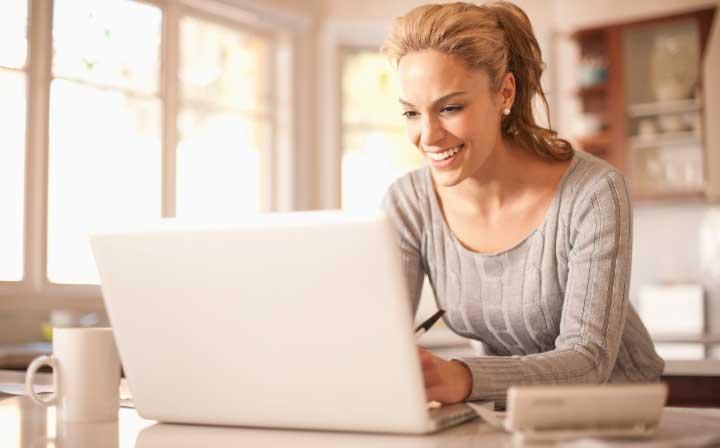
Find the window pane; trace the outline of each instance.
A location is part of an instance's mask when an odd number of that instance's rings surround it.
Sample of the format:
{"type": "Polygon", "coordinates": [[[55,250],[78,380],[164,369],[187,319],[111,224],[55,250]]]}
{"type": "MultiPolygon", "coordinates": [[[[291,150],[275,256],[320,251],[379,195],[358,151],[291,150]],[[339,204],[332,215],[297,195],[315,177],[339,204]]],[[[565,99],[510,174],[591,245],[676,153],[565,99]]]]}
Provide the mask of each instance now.
{"type": "Polygon", "coordinates": [[[407,172],[421,166],[423,159],[407,139],[398,99],[396,74],[383,55],[375,52],[356,52],[348,54],[343,58],[342,77],[342,113],[343,133],[342,186],[342,206],[346,209],[377,209],[387,188],[393,180],[407,172]]]}
{"type": "Polygon", "coordinates": [[[382,127],[402,127],[404,123],[401,108],[398,101],[399,96],[396,71],[389,63],[384,55],[376,52],[360,52],[348,54],[343,58],[342,81],[342,112],[343,122],[347,124],[357,124],[374,125],[382,127]]]}
{"type": "Polygon", "coordinates": [[[54,80],[51,86],[49,177],[48,242],[48,279],[56,283],[98,283],[97,275],[87,236],[87,230],[99,225],[160,217],[161,205],[161,159],[160,100],[131,97],[115,91],[102,90],[62,80],[54,80]]]}
{"type": "Polygon", "coordinates": [[[177,194],[176,213],[178,217],[218,215],[226,216],[258,211],[261,207],[263,154],[267,153],[270,141],[270,127],[269,122],[251,119],[231,113],[184,110],[179,117],[179,128],[181,136],[177,153],[177,194]]]}
{"type": "Polygon", "coordinates": [[[55,76],[63,77],[130,89],[141,92],[152,93],[158,90],[161,32],[161,11],[156,7],[144,3],[125,0],[55,0],[53,33],[55,54],[53,68],[55,76]]]}
{"type": "Polygon", "coordinates": [[[180,76],[181,90],[184,100],[210,102],[216,105],[260,113],[267,111],[270,100],[270,87],[272,80],[269,68],[270,45],[267,39],[191,18],[182,18],[180,25],[181,40],[180,47],[180,76]]]}
{"type": "Polygon", "coordinates": [[[0,66],[15,68],[23,68],[26,62],[27,48],[27,38],[26,34],[27,24],[27,0],[7,0],[0,2],[0,66]]]}
{"type": "Polygon", "coordinates": [[[23,250],[24,234],[23,230],[24,214],[24,185],[26,101],[25,73],[4,70],[0,69],[0,117],[3,117],[2,132],[2,149],[0,149],[0,217],[0,276],[0,281],[14,281],[21,280],[23,276],[23,250]]]}
{"type": "Polygon", "coordinates": [[[342,181],[342,205],[344,209],[378,209],[387,187],[397,178],[407,172],[420,166],[423,161],[417,150],[409,142],[403,130],[392,132],[384,131],[351,131],[345,130],[343,138],[342,181]]]}

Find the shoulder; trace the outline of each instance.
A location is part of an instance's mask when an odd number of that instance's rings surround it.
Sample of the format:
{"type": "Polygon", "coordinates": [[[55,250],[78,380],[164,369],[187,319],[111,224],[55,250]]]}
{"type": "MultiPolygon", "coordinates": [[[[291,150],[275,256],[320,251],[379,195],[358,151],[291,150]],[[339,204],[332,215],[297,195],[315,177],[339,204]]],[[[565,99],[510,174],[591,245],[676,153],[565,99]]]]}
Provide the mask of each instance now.
{"type": "Polygon", "coordinates": [[[626,185],[624,177],[616,168],[604,161],[588,153],[580,151],[576,151],[575,156],[576,161],[570,168],[571,172],[568,175],[565,187],[569,194],[580,200],[587,199],[593,195],[604,194],[611,193],[608,189],[608,185],[615,185],[614,189],[617,191],[622,190],[623,195],[626,195],[627,191],[626,185]]]}
{"type": "Polygon", "coordinates": [[[584,152],[577,151],[575,156],[577,160],[571,167],[572,171],[568,175],[564,189],[563,199],[569,225],[577,231],[581,228],[596,227],[599,223],[611,230],[618,227],[624,229],[631,225],[632,213],[631,201],[625,178],[617,169],[604,161],[584,152]]]}
{"type": "Polygon", "coordinates": [[[418,211],[425,204],[428,193],[427,182],[427,167],[423,167],[416,170],[409,172],[395,180],[389,187],[386,193],[383,203],[385,209],[396,208],[408,211],[418,211]]]}

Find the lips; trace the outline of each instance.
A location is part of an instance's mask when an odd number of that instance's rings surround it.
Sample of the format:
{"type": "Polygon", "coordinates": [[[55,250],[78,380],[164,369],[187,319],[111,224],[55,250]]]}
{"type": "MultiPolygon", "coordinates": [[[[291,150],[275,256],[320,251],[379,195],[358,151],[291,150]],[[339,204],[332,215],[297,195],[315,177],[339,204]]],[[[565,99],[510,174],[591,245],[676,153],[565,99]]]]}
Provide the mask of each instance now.
{"type": "Polygon", "coordinates": [[[457,159],[457,155],[461,152],[464,147],[464,144],[462,144],[443,151],[435,152],[426,152],[426,155],[432,166],[436,168],[444,168],[449,166],[457,159]]]}

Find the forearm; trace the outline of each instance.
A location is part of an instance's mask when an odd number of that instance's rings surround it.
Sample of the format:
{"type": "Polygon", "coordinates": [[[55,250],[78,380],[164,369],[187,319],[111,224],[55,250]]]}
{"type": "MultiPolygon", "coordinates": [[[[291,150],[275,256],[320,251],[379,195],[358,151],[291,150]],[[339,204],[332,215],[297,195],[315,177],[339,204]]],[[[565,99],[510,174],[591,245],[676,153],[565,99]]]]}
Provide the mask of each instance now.
{"type": "Polygon", "coordinates": [[[610,366],[606,356],[601,353],[593,353],[584,346],[579,345],[572,348],[559,349],[548,352],[525,356],[497,356],[462,358],[457,359],[468,367],[472,376],[472,388],[468,400],[490,399],[499,400],[504,400],[508,389],[511,385],[548,384],[595,384],[605,382],[610,374],[610,366]]]}

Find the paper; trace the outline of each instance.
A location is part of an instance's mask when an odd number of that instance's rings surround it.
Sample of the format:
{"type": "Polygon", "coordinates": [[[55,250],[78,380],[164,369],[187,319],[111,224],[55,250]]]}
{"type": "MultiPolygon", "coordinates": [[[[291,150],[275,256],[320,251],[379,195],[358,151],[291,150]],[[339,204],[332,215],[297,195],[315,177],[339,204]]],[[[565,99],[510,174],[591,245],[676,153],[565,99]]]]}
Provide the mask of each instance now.
{"type": "Polygon", "coordinates": [[[495,412],[492,408],[488,408],[486,404],[477,404],[470,402],[465,403],[472,408],[475,413],[487,423],[493,427],[502,430],[507,431],[507,428],[505,426],[505,412],[495,412]]]}

